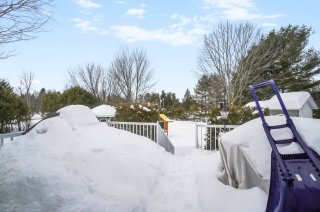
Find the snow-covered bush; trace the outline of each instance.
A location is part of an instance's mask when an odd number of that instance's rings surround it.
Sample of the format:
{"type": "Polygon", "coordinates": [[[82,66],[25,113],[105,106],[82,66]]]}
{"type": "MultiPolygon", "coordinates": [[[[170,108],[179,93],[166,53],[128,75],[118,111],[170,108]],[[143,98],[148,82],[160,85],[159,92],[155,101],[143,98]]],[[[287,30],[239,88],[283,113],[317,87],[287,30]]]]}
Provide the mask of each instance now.
{"type": "Polygon", "coordinates": [[[117,121],[138,122],[155,122],[159,120],[159,114],[158,109],[154,106],[146,104],[140,103],[122,103],[117,106],[116,111],[115,120],[117,121]]]}
{"type": "MultiPolygon", "coordinates": [[[[259,117],[258,113],[256,108],[245,107],[235,106],[237,105],[232,105],[232,106],[228,108],[229,112],[227,119],[221,119],[221,115],[220,112],[221,108],[217,107],[214,107],[211,111],[209,115],[209,123],[212,124],[218,125],[219,124],[236,125],[240,125],[258,117],[259,117]]],[[[269,111],[270,110],[266,109],[264,111],[264,115],[269,115],[269,111]]]]}

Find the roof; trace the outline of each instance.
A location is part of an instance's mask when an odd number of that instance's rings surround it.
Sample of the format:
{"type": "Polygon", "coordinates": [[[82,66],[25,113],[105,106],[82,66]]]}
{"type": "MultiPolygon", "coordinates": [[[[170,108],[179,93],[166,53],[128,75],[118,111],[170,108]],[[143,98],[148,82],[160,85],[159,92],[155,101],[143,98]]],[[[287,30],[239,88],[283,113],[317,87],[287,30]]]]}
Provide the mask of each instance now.
{"type": "Polygon", "coordinates": [[[116,111],[115,107],[108,105],[102,105],[98,106],[92,109],[92,112],[98,117],[114,117],[116,112],[116,111]]]}
{"type": "MultiPolygon", "coordinates": [[[[288,110],[298,110],[302,108],[305,104],[307,102],[309,103],[312,109],[318,109],[318,107],[309,92],[302,91],[300,92],[296,92],[282,93],[280,94],[283,101],[285,105],[288,110]]],[[[259,101],[261,107],[265,108],[269,108],[271,110],[281,110],[281,106],[275,94],[271,99],[263,101],[259,101]]],[[[249,103],[244,106],[252,107],[256,106],[254,101],[249,103]]]]}

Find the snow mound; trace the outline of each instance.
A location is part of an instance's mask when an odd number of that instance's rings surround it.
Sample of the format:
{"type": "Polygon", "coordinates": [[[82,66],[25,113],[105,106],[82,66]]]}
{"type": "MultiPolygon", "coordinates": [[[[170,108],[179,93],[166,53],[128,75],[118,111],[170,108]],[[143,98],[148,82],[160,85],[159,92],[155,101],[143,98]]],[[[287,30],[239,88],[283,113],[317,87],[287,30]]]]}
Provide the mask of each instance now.
{"type": "MultiPolygon", "coordinates": [[[[223,145],[230,149],[234,146],[240,146],[242,151],[246,154],[258,172],[263,177],[269,178],[270,170],[270,162],[271,148],[262,126],[260,118],[257,118],[246,123],[223,135],[221,139],[223,145]]],[[[320,126],[320,120],[316,119],[292,117],[292,119],[299,133],[310,148],[319,153],[320,153],[320,136],[319,132],[320,126]]],[[[285,129],[271,130],[272,135],[276,140],[280,140],[288,138],[292,138],[292,134],[289,128],[283,128],[285,129]]],[[[292,144],[279,147],[279,151],[283,154],[301,152],[300,148],[297,144],[293,143],[292,144]]],[[[281,116],[269,116],[265,117],[267,122],[270,126],[275,125],[285,124],[285,117],[281,116]]]]}
{"type": "Polygon", "coordinates": [[[102,105],[98,106],[92,109],[92,112],[98,117],[114,117],[116,112],[116,111],[115,107],[108,105],[102,105]]]}
{"type": "Polygon", "coordinates": [[[44,120],[28,133],[5,145],[0,152],[0,201],[1,211],[142,211],[146,201],[161,171],[162,157],[172,157],[155,143],[146,138],[109,127],[105,124],[99,123],[89,108],[78,105],[61,108],[59,116],[44,120]]]}
{"type": "Polygon", "coordinates": [[[99,124],[99,121],[88,107],[81,105],[71,105],[62,108],[56,112],[59,112],[60,114],[59,116],[64,120],[72,127],[84,127],[92,125],[96,125],[99,124]]]}

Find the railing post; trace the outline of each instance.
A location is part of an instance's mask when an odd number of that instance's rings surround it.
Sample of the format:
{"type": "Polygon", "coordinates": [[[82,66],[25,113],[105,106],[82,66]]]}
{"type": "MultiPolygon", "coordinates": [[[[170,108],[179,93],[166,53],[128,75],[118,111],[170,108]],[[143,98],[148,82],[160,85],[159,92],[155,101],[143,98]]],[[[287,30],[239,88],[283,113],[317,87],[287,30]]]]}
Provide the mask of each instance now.
{"type": "Polygon", "coordinates": [[[198,143],[198,125],[199,124],[195,123],[195,146],[197,150],[199,148],[198,143]]]}
{"type": "Polygon", "coordinates": [[[157,121],[156,132],[156,140],[155,138],[156,142],[157,144],[159,140],[159,130],[160,124],[159,126],[159,121],[157,121]]]}

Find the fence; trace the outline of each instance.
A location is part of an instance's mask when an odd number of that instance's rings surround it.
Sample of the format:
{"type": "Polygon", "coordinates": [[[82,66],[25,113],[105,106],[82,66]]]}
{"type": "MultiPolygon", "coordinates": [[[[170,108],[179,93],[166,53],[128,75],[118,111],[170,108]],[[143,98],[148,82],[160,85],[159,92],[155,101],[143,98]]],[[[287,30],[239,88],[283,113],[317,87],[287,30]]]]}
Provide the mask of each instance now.
{"type": "Polygon", "coordinates": [[[23,134],[23,131],[17,131],[19,132],[14,132],[10,133],[0,134],[0,150],[4,144],[5,139],[10,139],[12,141],[14,138],[15,137],[19,136],[23,134]]]}
{"type": "Polygon", "coordinates": [[[195,142],[196,148],[198,148],[206,150],[218,150],[219,146],[218,148],[219,137],[222,133],[231,131],[233,129],[237,127],[239,125],[211,125],[196,123],[195,132],[195,142]]]}
{"type": "Polygon", "coordinates": [[[127,122],[118,122],[110,121],[105,123],[109,124],[107,125],[118,129],[119,129],[128,131],[138,135],[146,137],[156,142],[157,142],[157,123],[153,123],[127,122]]]}
{"type": "Polygon", "coordinates": [[[161,146],[165,148],[165,150],[173,154],[174,154],[174,148],[172,144],[165,134],[164,133],[159,124],[160,123],[154,123],[134,122],[122,122],[108,121],[110,122],[105,122],[110,126],[119,129],[128,131],[135,134],[146,137],[157,143],[161,146]]]}

